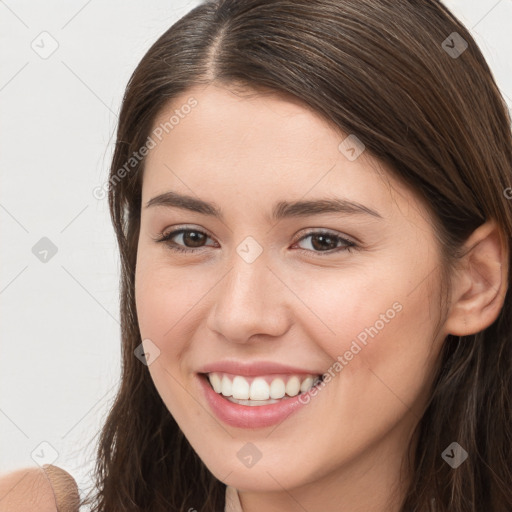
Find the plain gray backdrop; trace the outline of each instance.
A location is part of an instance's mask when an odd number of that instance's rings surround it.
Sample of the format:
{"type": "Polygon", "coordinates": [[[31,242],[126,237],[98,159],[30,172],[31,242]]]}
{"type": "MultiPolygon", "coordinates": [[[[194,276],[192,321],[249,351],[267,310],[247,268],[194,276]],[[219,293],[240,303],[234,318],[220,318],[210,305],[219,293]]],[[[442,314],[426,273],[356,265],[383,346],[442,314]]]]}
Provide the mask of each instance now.
{"type": "MultiPolygon", "coordinates": [[[[120,376],[119,267],[117,247],[109,216],[107,199],[92,193],[106,183],[120,104],[128,78],[146,51],[164,31],[201,1],[175,0],[144,2],[114,0],[32,1],[0,0],[0,107],[1,111],[0,188],[1,255],[0,278],[1,324],[0,367],[0,473],[38,464],[53,463],[72,473],[83,492],[92,484],[89,473],[94,464],[95,437],[112,402],[120,376]]],[[[449,0],[445,2],[471,31],[489,63],[508,105],[512,107],[512,0],[449,0]]]]}

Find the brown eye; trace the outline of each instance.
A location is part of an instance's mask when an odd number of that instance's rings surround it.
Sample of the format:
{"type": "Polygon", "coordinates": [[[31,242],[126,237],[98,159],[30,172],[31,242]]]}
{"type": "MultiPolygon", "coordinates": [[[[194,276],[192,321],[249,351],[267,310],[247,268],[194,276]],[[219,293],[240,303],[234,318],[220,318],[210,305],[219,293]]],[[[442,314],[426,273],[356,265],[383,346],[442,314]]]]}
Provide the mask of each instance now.
{"type": "Polygon", "coordinates": [[[207,234],[201,231],[192,229],[178,229],[162,235],[156,242],[164,242],[172,250],[179,252],[193,252],[197,249],[201,249],[206,241],[209,237],[207,234]],[[176,241],[172,240],[176,238],[176,241]]]}
{"type": "Polygon", "coordinates": [[[338,252],[346,250],[350,251],[358,247],[353,241],[351,241],[338,235],[332,233],[319,231],[310,233],[301,238],[298,243],[309,238],[312,250],[308,249],[302,249],[311,252],[315,252],[319,253],[332,251],[333,252],[338,252]],[[340,241],[342,245],[339,245],[340,241]]]}
{"type": "Polygon", "coordinates": [[[183,241],[187,247],[200,247],[207,237],[204,233],[197,231],[187,230],[182,232],[183,238],[182,236],[183,241]]]}

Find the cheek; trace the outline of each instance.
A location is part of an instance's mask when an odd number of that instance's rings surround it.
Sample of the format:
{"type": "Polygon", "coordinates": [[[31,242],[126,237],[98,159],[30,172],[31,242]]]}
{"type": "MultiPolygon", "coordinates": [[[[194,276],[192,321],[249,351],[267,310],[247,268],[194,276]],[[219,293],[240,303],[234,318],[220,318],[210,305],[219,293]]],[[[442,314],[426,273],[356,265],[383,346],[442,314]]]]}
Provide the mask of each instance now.
{"type": "Polygon", "coordinates": [[[386,394],[392,400],[396,400],[396,395],[412,403],[422,391],[430,379],[440,346],[433,343],[435,327],[440,315],[431,304],[435,303],[432,297],[435,283],[430,280],[425,280],[415,287],[410,287],[418,275],[429,274],[413,266],[411,262],[404,262],[399,273],[390,273],[390,269],[397,267],[385,263],[382,267],[374,267],[371,272],[350,272],[311,277],[306,277],[296,290],[299,297],[304,297],[309,310],[303,317],[301,324],[308,337],[330,356],[332,363],[328,371],[337,386],[355,389],[364,394],[366,403],[382,399],[386,394]],[[343,379],[334,378],[343,373],[343,379]]]}
{"type": "Polygon", "coordinates": [[[195,330],[203,325],[208,303],[206,296],[218,280],[218,274],[194,271],[192,267],[186,268],[171,268],[170,264],[157,255],[143,257],[137,264],[135,284],[135,299],[141,339],[149,339],[159,348],[159,356],[148,368],[159,393],[168,407],[174,412],[189,409],[190,396],[188,392],[192,340],[196,339],[195,330]]]}
{"type": "Polygon", "coordinates": [[[143,258],[137,265],[135,284],[135,297],[138,320],[142,338],[158,339],[161,344],[165,340],[173,340],[172,345],[159,347],[166,350],[179,350],[179,341],[185,341],[182,334],[180,336],[174,335],[189,323],[200,308],[200,300],[212,285],[192,271],[181,269],[171,269],[168,263],[160,262],[155,258],[143,258]]]}
{"type": "Polygon", "coordinates": [[[197,304],[201,297],[206,293],[200,280],[189,277],[192,272],[172,271],[167,264],[159,264],[156,258],[139,259],[136,272],[135,287],[135,299],[141,339],[149,339],[159,348],[159,356],[147,367],[157,390],[164,403],[182,429],[189,429],[195,413],[190,406],[190,395],[187,389],[188,383],[180,368],[188,350],[189,340],[193,338],[193,333],[184,331],[199,308],[197,304]],[[150,264],[145,263],[150,260],[150,264]]]}

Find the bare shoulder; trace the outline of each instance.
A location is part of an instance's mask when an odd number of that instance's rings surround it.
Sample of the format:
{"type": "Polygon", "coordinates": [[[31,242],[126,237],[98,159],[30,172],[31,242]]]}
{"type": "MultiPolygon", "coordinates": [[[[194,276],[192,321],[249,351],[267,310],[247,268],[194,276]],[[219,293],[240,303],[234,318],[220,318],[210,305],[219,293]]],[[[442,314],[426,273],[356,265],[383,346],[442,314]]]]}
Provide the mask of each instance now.
{"type": "Polygon", "coordinates": [[[24,468],[0,475],[0,512],[27,512],[36,510],[40,512],[78,512],[79,495],[76,483],[72,476],[60,467],[46,464],[43,468],[35,467],[24,468]]]}

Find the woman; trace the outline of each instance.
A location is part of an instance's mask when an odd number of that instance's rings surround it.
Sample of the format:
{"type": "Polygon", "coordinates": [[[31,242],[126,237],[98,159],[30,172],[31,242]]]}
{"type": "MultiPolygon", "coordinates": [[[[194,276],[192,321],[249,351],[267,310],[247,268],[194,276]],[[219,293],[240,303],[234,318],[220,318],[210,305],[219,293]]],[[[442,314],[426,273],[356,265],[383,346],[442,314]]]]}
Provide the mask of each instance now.
{"type": "Polygon", "coordinates": [[[512,152],[510,117],[487,64],[467,29],[439,2],[423,0],[220,0],[203,3],[174,24],[148,51],[130,79],[123,102],[109,181],[109,202],[121,254],[122,384],[102,432],[97,461],[97,490],[88,502],[94,511],[313,511],[470,512],[512,510],[511,431],[512,337],[510,283],[512,152]]]}
{"type": "Polygon", "coordinates": [[[512,216],[506,189],[512,185],[512,151],[509,116],[489,69],[468,30],[438,1],[332,0],[223,0],[201,4],[172,26],[145,55],[130,80],[123,102],[110,178],[109,199],[122,260],[123,371],[121,388],[104,428],[98,455],[98,489],[94,511],[174,510],[223,511],[226,495],[242,511],[512,511],[511,444],[511,300],[508,294],[512,216]]]}

